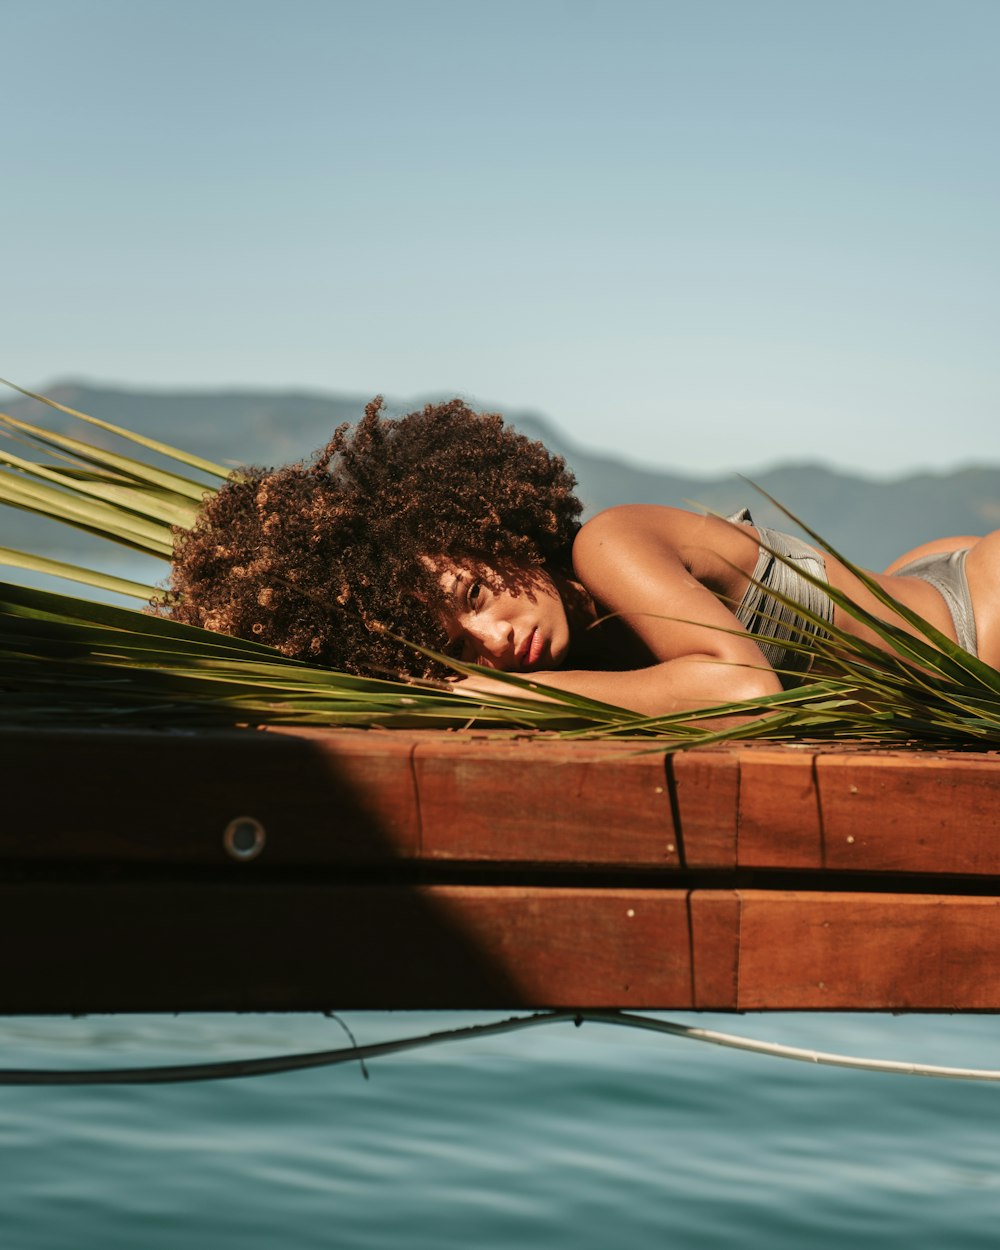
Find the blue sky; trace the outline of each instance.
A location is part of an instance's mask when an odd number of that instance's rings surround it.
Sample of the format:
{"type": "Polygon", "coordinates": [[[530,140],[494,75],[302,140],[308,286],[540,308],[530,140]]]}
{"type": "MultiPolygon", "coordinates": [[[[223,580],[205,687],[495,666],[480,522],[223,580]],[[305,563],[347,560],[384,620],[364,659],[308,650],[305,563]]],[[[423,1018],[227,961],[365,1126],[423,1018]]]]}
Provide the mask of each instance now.
{"type": "Polygon", "coordinates": [[[168,388],[272,387],[412,395],[458,392],[484,405],[539,410],[580,443],[655,465],[708,472],[808,459],[880,475],[1000,459],[1000,72],[1000,5],[991,0],[507,0],[503,5],[464,0],[4,0],[1,374],[33,387],[66,377],[168,388]]]}

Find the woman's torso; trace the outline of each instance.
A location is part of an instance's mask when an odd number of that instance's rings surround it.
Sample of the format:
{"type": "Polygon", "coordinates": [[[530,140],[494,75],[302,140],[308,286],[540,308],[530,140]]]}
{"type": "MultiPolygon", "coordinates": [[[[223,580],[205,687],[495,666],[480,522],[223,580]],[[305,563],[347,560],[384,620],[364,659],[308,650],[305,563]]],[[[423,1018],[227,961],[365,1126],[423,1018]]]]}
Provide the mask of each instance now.
{"type": "MultiPolygon", "coordinates": [[[[677,554],[685,571],[732,610],[741,603],[754,574],[760,553],[758,530],[752,524],[735,524],[725,519],[657,505],[629,505],[636,524],[654,533],[677,554]]],[[[932,585],[914,578],[868,573],[882,589],[954,641],[956,637],[953,620],[943,597],[932,585]]],[[[918,632],[895,613],[891,613],[856,575],[836,558],[821,551],[827,582],[863,609],[914,634],[918,632]]],[[[883,645],[877,634],[835,605],[832,620],[836,627],[876,645],[883,645]]]]}

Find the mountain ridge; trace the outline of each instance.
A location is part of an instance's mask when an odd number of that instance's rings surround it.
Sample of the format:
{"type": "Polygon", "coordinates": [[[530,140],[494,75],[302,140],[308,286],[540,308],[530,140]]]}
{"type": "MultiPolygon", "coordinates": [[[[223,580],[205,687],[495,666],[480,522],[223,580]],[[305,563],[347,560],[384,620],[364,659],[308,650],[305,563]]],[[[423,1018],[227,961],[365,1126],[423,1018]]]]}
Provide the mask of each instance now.
{"type": "MultiPolygon", "coordinates": [[[[748,504],[760,523],[800,532],[755,486],[779,501],[846,556],[868,567],[881,568],[909,548],[936,536],[981,533],[1000,526],[1000,466],[972,465],[939,473],[927,471],[886,479],[862,476],[811,462],[754,470],[752,483],[734,472],[705,477],[645,467],[579,446],[539,412],[506,409],[505,416],[519,430],[564,456],[577,477],[588,515],[615,504],[640,502],[702,508],[726,514],[748,504]]],[[[306,458],[327,440],[338,423],[356,420],[370,397],[336,392],[276,391],[239,387],[204,390],[145,390],[65,380],[50,385],[45,393],[58,402],[226,464],[275,464],[306,458]]],[[[4,507],[0,512],[4,545],[73,554],[93,548],[93,540],[4,507]]],[[[4,407],[11,415],[65,432],[72,420],[35,401],[19,398],[4,407]]],[[[389,413],[407,412],[440,399],[440,395],[386,400],[389,413]]],[[[99,431],[89,430],[88,437],[103,437],[99,431]]]]}

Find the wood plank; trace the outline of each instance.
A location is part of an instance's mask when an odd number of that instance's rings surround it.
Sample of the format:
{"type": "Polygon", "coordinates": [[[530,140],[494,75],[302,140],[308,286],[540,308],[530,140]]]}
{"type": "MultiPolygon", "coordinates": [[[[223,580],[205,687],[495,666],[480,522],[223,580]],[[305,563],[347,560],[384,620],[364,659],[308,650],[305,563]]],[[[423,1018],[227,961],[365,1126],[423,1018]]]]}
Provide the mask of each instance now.
{"type": "Polygon", "coordinates": [[[693,1006],[687,899],[684,891],[443,887],[403,888],[288,884],[155,883],[134,882],[39,882],[0,885],[0,944],[6,955],[0,970],[0,1014],[124,1011],[199,1011],[454,1008],[693,1006]]]}
{"type": "Polygon", "coordinates": [[[0,831],[0,858],[192,864],[227,863],[223,834],[236,817],[254,818],[265,830],[266,846],[256,866],[466,861],[487,864],[563,864],[582,869],[618,866],[639,869],[785,869],[1000,874],[1000,845],[994,813],[1000,809],[1000,757],[763,746],[694,751],[666,758],[642,744],[562,741],[535,736],[306,730],[184,731],[89,729],[41,730],[0,728],[0,777],[8,807],[0,831]],[[54,775],[59,783],[28,790],[22,778],[54,775]]]}
{"type": "Polygon", "coordinates": [[[684,865],[689,868],[729,868],[736,864],[738,805],[741,766],[739,753],[724,749],[706,749],[678,753],[668,758],[668,774],[673,784],[679,820],[684,865]]]}
{"type": "Polygon", "coordinates": [[[8,954],[0,970],[0,1014],[122,1011],[577,1007],[727,1010],[1000,1010],[1000,898],[805,892],[450,886],[398,887],[289,882],[11,881],[0,886],[0,941],[8,954]]]}
{"type": "Polygon", "coordinates": [[[459,860],[493,864],[529,863],[676,868],[680,863],[663,756],[632,744],[553,741],[536,737],[512,741],[483,736],[438,737],[419,743],[414,756],[422,826],[422,856],[429,860],[459,860]]]}
{"type": "Polygon", "coordinates": [[[420,843],[411,761],[414,739],[387,733],[297,731],[291,734],[250,730],[33,729],[0,727],[0,786],[4,795],[5,818],[0,827],[0,859],[141,862],[164,864],[226,864],[225,831],[236,818],[251,818],[263,827],[266,844],[255,865],[383,862],[416,856],[420,843]]]}
{"type": "Polygon", "coordinates": [[[740,891],[741,903],[738,1010],[896,1010],[964,1011],[1000,1009],[1000,898],[929,895],[756,891],[740,891]]]}
{"type": "Polygon", "coordinates": [[[1000,874],[1000,759],[996,756],[942,756],[921,752],[872,755],[821,756],[816,769],[826,846],[825,863],[829,868],[942,873],[1000,874]]]}
{"type": "Polygon", "coordinates": [[[699,1010],[736,1010],[739,996],[739,955],[741,896],[739,891],[694,890],[689,897],[692,961],[692,1005],[699,1010]]]}
{"type": "Polygon", "coordinates": [[[823,829],[815,777],[816,750],[779,748],[739,753],[739,816],[737,861],[741,867],[793,868],[818,869],[824,867],[823,829]]]}
{"type": "Polygon", "coordinates": [[[565,742],[541,735],[284,730],[182,731],[0,728],[0,779],[7,803],[0,838],[1,1012],[567,1007],[745,1010],[1000,1010],[1000,756],[739,744],[667,757],[635,743],[565,742]],[[225,832],[235,818],[252,818],[266,834],[261,854],[239,866],[225,848],[225,832]],[[980,895],[934,893],[935,877],[956,873],[982,878],[980,895]],[[798,891],[748,889],[765,869],[796,870],[798,891]],[[886,873],[927,873],[927,893],[886,892],[886,873]],[[857,872],[857,890],[835,893],[823,887],[826,870],[857,872]],[[564,870],[589,874],[587,888],[568,887],[564,870]],[[409,886],[398,865],[422,865],[409,886]],[[24,778],[54,779],[29,790],[24,778]]]}

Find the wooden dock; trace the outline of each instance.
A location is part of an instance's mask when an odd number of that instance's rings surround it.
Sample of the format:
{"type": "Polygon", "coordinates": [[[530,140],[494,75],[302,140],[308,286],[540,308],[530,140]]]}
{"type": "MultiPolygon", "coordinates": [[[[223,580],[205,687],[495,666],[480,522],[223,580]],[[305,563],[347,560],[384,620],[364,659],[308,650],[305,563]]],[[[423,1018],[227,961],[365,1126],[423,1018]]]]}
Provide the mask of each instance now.
{"type": "Polygon", "coordinates": [[[811,746],[744,745],[663,756],[647,744],[566,742],[535,735],[397,731],[50,729],[0,728],[4,813],[0,828],[0,1013],[574,1007],[746,1010],[1000,1010],[1000,755],[811,746]]]}

